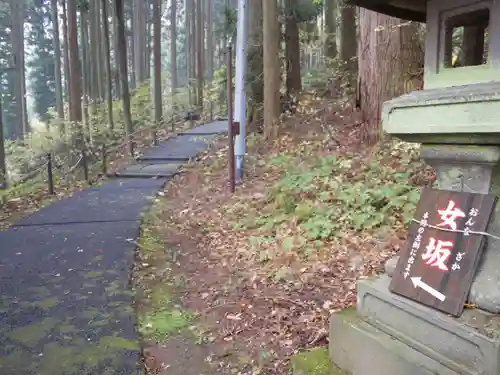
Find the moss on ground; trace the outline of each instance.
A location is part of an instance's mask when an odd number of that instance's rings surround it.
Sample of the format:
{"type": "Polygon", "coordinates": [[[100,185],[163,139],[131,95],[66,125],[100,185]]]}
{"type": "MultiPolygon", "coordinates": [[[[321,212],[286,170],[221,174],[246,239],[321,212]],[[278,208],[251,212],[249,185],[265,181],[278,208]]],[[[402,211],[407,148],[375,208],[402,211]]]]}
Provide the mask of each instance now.
{"type": "MultiPolygon", "coordinates": [[[[138,276],[136,279],[137,287],[142,290],[142,297],[139,301],[139,331],[144,339],[156,342],[163,342],[173,335],[178,334],[187,328],[192,320],[193,314],[182,310],[180,306],[173,302],[174,290],[175,288],[172,284],[171,275],[162,275],[161,280],[151,281],[139,272],[138,276]]],[[[158,261],[165,262],[165,246],[158,233],[157,227],[158,221],[158,207],[153,207],[150,212],[144,214],[140,240],[139,241],[139,257],[142,261],[153,264],[158,261]]]]}
{"type": "Polygon", "coordinates": [[[160,286],[158,284],[152,292],[148,299],[144,309],[139,315],[139,330],[145,339],[161,342],[167,340],[172,334],[176,334],[188,327],[193,315],[181,310],[180,307],[175,305],[172,300],[172,293],[166,285],[160,286]]]}
{"type": "Polygon", "coordinates": [[[293,373],[296,375],[345,375],[344,373],[334,368],[328,356],[328,348],[315,348],[313,349],[299,353],[291,358],[291,362],[293,373]]]}
{"type": "Polygon", "coordinates": [[[58,320],[53,318],[46,318],[44,319],[32,324],[30,324],[16,328],[8,334],[9,339],[15,342],[17,341],[27,347],[36,347],[40,341],[50,333],[58,324],[58,320]]]}

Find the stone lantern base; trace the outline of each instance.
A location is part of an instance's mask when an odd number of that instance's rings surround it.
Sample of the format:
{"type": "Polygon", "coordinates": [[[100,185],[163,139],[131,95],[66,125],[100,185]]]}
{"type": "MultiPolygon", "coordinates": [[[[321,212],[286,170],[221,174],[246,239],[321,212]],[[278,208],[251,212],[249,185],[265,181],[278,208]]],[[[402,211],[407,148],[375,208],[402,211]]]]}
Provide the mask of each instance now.
{"type": "Polygon", "coordinates": [[[477,309],[466,309],[460,318],[454,318],[402,297],[389,292],[390,279],[386,274],[376,279],[359,281],[357,285],[357,309],[348,309],[332,315],[330,322],[330,344],[329,351],[332,361],[341,369],[352,375],[479,375],[500,375],[500,316],[477,309]]]}

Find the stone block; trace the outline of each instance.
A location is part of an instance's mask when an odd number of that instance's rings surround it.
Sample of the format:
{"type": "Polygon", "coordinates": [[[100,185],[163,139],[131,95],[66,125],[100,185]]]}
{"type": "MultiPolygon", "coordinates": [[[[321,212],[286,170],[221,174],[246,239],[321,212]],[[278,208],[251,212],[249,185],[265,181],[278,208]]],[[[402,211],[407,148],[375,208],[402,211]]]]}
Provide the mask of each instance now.
{"type": "Polygon", "coordinates": [[[402,342],[397,340],[363,320],[353,310],[349,309],[332,315],[330,321],[330,333],[329,354],[333,363],[348,374],[355,375],[457,375],[460,374],[453,371],[402,342]]]}
{"type": "Polygon", "coordinates": [[[389,290],[390,279],[386,274],[378,278],[359,281],[357,285],[357,312],[364,320],[425,356],[432,359],[458,374],[477,375],[498,375],[500,371],[500,318],[496,315],[477,309],[466,309],[460,318],[452,317],[400,296],[393,294],[389,290]]]}
{"type": "Polygon", "coordinates": [[[172,177],[179,173],[179,169],[182,164],[176,163],[168,163],[163,164],[140,164],[132,165],[119,172],[114,175],[117,177],[124,177],[131,178],[135,177],[140,178],[146,178],[150,177],[163,178],[172,177]]]}
{"type": "Polygon", "coordinates": [[[393,274],[396,268],[397,264],[399,260],[399,256],[394,256],[386,261],[384,267],[385,273],[391,277],[392,277],[393,274]]]}
{"type": "Polygon", "coordinates": [[[466,144],[471,145],[490,144],[500,144],[500,134],[498,124],[498,115],[500,107],[500,82],[495,82],[484,83],[429,89],[417,91],[398,97],[384,103],[382,111],[382,120],[384,131],[407,141],[431,144],[466,144]]]}

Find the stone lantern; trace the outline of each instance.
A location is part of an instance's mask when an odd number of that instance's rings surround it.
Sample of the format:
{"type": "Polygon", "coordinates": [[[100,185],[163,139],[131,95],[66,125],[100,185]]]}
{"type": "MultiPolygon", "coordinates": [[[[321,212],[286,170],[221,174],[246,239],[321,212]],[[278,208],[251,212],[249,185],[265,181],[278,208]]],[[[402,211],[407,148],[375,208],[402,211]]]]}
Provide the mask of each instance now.
{"type": "MultiPolygon", "coordinates": [[[[350,0],[351,4],[404,19],[426,23],[424,90],[410,93],[384,103],[382,114],[383,127],[386,132],[407,141],[422,143],[421,155],[437,172],[438,189],[500,195],[500,0],[350,0]]],[[[460,317],[456,318],[389,292],[389,286],[394,260],[388,262],[385,274],[376,279],[358,281],[356,310],[346,310],[332,315],[330,323],[330,357],[337,366],[351,375],[417,375],[424,374],[457,375],[500,375],[500,241],[489,237],[467,301],[476,308],[464,310],[460,317]]],[[[500,219],[497,212],[487,231],[500,238],[500,219]]]]}

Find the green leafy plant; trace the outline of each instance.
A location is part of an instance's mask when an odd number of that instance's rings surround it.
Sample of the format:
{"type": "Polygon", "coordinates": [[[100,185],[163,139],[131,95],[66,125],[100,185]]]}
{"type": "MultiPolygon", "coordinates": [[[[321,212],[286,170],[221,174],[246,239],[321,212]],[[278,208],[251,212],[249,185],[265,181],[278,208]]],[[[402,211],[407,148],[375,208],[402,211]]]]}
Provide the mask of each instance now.
{"type": "MultiPolygon", "coordinates": [[[[382,147],[371,160],[363,160],[358,155],[350,154],[340,157],[331,155],[312,160],[304,156],[307,152],[300,154],[278,154],[267,162],[267,169],[278,168],[284,170],[281,179],[269,190],[265,205],[258,215],[239,224],[243,227],[257,229],[264,233],[278,233],[284,224],[293,222],[298,230],[295,236],[283,237],[282,246],[285,250],[304,248],[314,248],[323,241],[344,236],[349,232],[372,231],[383,230],[398,223],[408,224],[411,220],[421,192],[409,182],[413,170],[404,170],[406,158],[401,158],[401,165],[384,166],[384,159],[395,153],[414,155],[416,150],[411,149],[401,150],[401,143],[391,142],[388,147],[382,147]]],[[[259,236],[252,246],[259,247],[265,245],[259,236]]]]}

